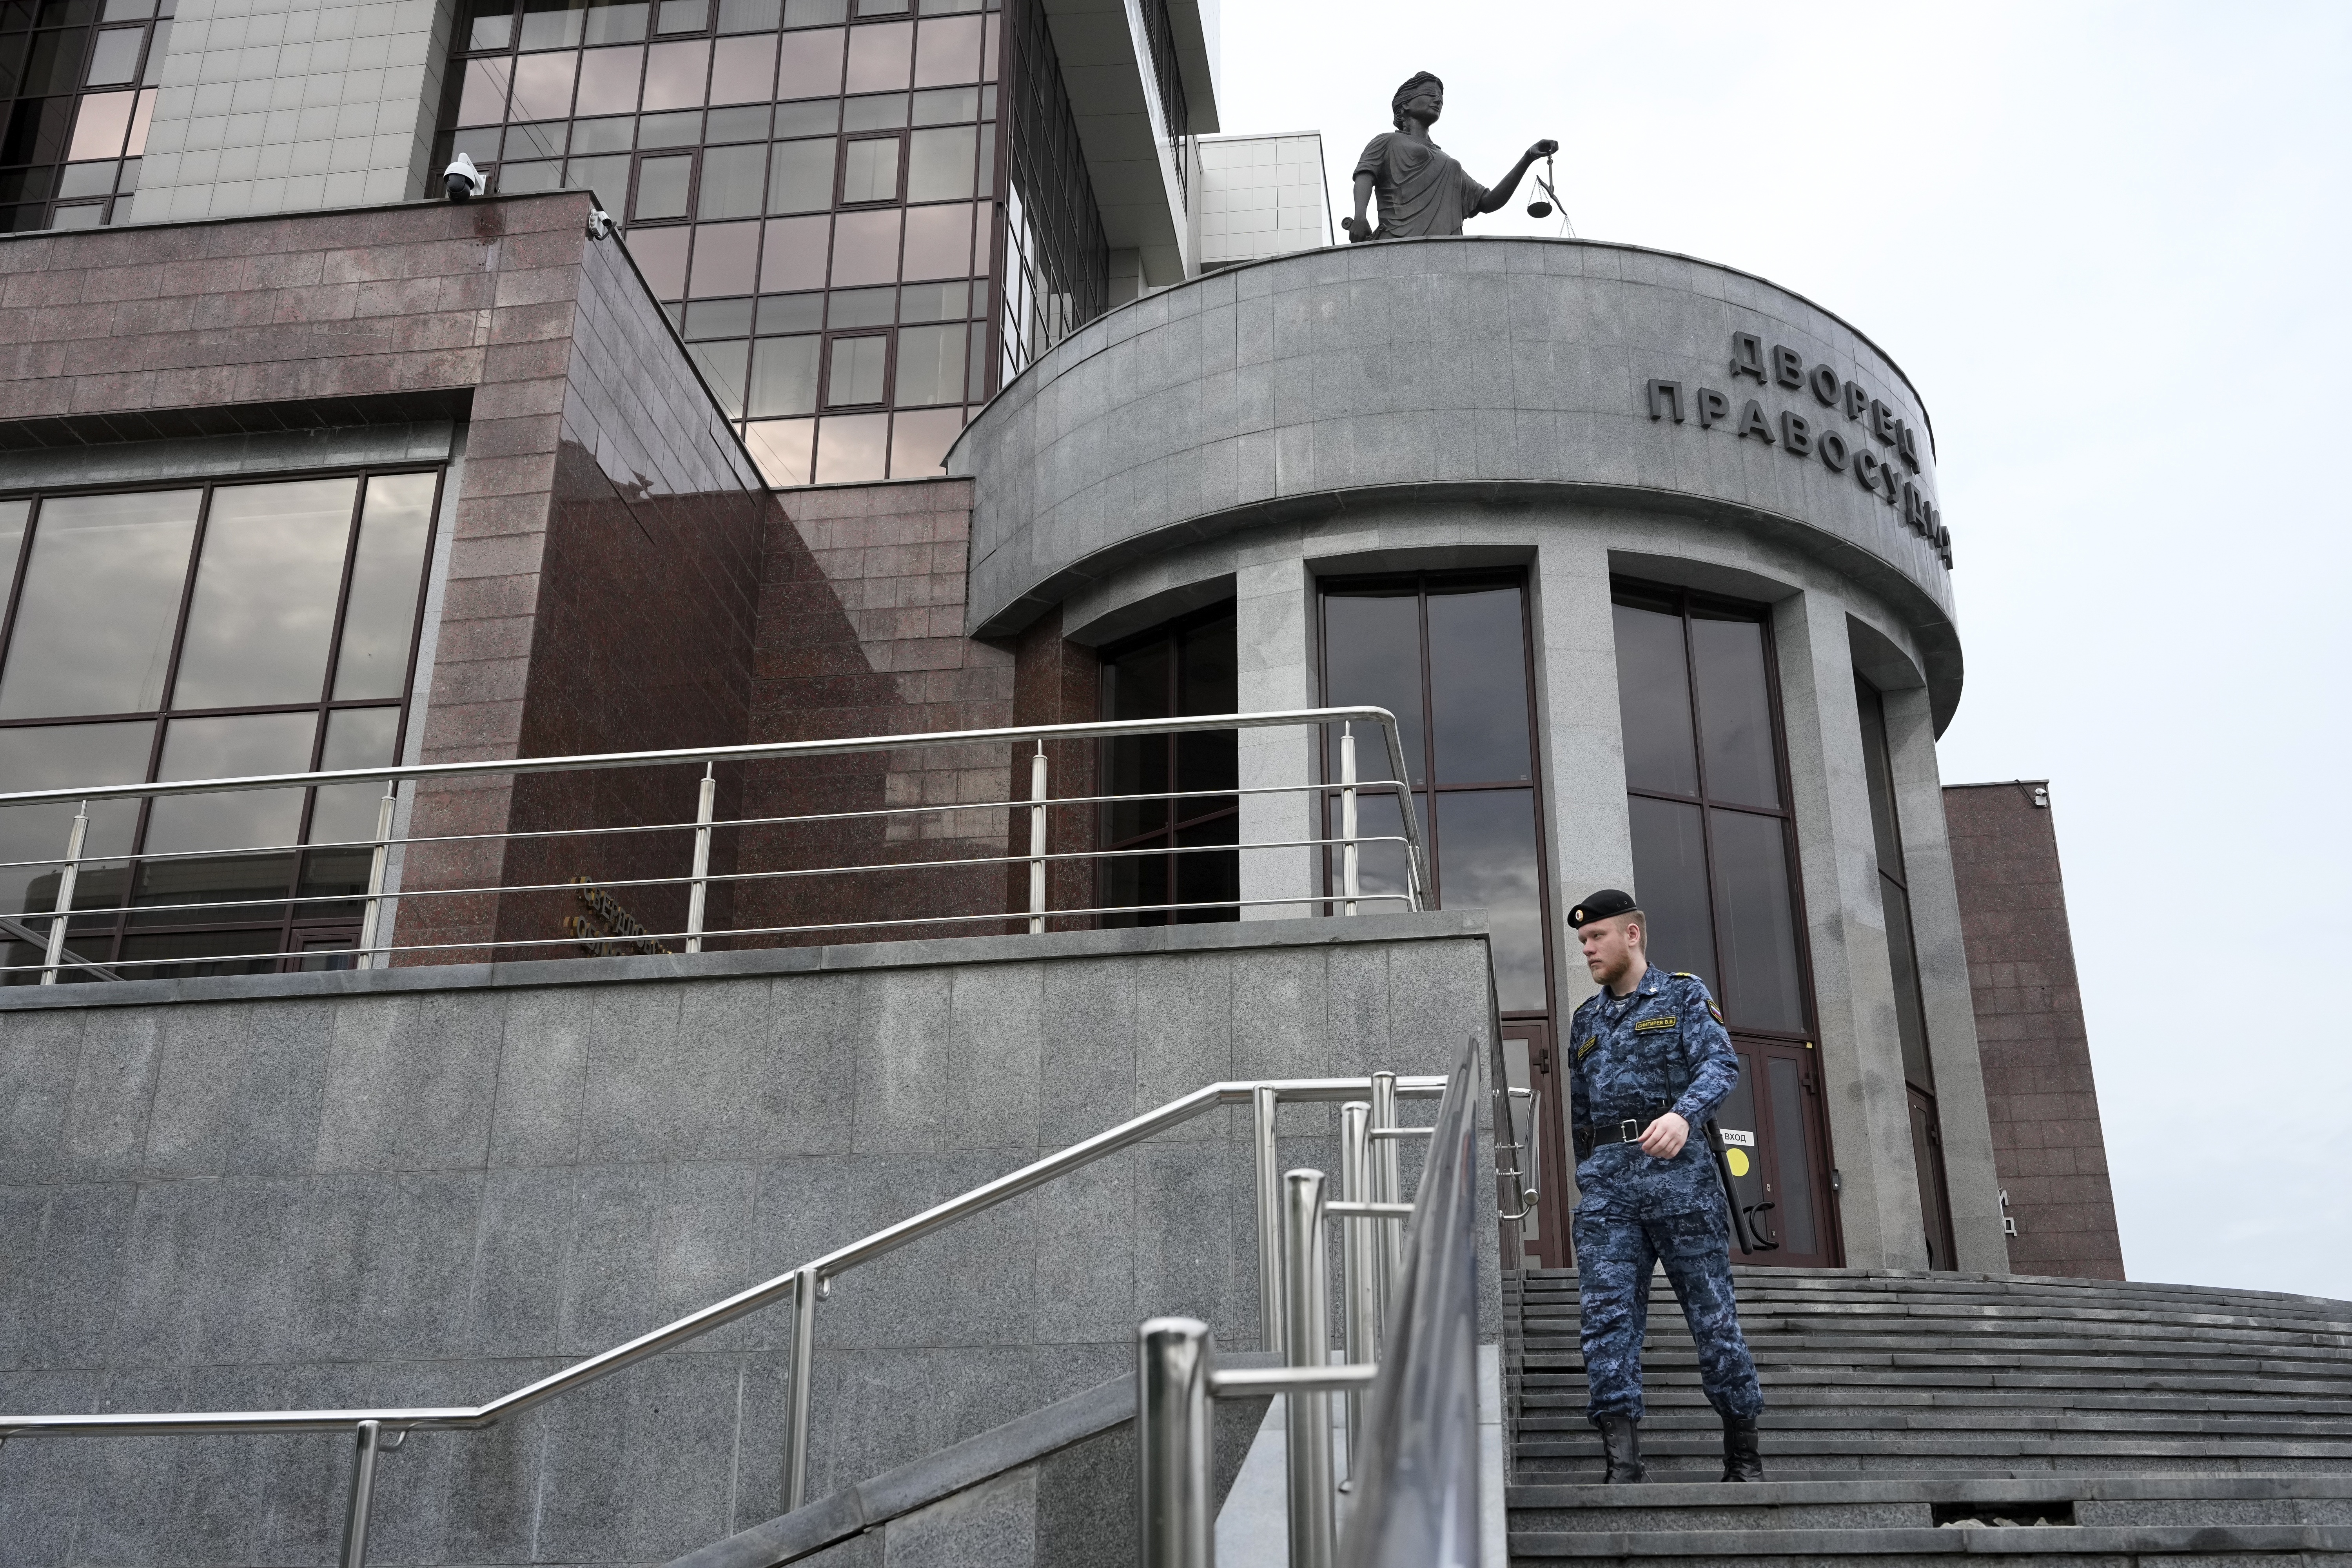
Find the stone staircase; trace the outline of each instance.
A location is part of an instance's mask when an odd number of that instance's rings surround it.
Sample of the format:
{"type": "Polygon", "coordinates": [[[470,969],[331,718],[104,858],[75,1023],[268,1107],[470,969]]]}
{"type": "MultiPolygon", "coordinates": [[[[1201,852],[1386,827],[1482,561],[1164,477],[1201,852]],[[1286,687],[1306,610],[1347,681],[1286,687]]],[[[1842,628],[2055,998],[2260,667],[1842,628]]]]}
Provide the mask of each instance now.
{"type": "Polygon", "coordinates": [[[2352,1303],[2249,1291],[2013,1276],[1736,1268],[1745,1328],[1766,1388],[1763,1486],[1720,1485],[1720,1424],[1700,1394],[1694,1346],[1663,1276],[1654,1277],[1643,1444],[1652,1479],[1641,1487],[1601,1487],[1598,1436],[1586,1421],[1574,1271],[1539,1270],[1507,1278],[1505,1352],[1513,1469],[1507,1502],[1513,1563],[1732,1560],[1798,1568],[1849,1557],[1876,1565],[1961,1553],[2020,1559],[2164,1559],[2168,1566],[2255,1555],[2352,1568],[2352,1303]]]}

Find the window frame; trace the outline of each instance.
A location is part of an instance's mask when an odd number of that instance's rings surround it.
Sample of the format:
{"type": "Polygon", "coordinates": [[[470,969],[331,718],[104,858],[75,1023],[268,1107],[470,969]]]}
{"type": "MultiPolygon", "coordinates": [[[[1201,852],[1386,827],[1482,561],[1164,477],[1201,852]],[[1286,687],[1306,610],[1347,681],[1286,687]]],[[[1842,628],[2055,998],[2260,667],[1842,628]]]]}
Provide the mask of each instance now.
{"type": "MultiPolygon", "coordinates": [[[[0,719],[0,731],[138,722],[151,725],[142,782],[155,782],[170,726],[174,721],[289,713],[315,714],[306,771],[319,772],[331,712],[394,709],[394,763],[405,753],[415,698],[420,649],[449,481],[447,461],[343,465],[265,475],[236,474],[178,482],[0,489],[0,501],[30,500],[0,624],[0,670],[9,656],[44,506],[50,500],[196,489],[202,492],[176,606],[159,706],[150,710],[0,719]],[[221,490],[347,478],[356,481],[318,699],[313,701],[181,708],[173,704],[215,498],[221,490]],[[429,473],[435,477],[409,628],[407,661],[397,698],[336,699],[334,695],[371,479],[429,473]]],[[[355,951],[360,921],[355,914],[310,915],[289,901],[275,919],[142,921],[135,913],[145,859],[132,859],[117,912],[102,935],[74,920],[68,945],[93,963],[108,964],[131,937],[275,931],[279,972],[301,955],[300,940],[350,934],[355,951]],[[94,936],[105,951],[104,957],[84,946],[94,936]]],[[[297,898],[315,851],[308,845],[318,804],[318,787],[305,788],[292,850],[287,852],[286,897],[297,898]]],[[[145,854],[154,798],[143,797],[136,814],[129,853],[135,858],[145,854]]],[[[131,977],[148,978],[171,974],[169,966],[158,965],[131,977]]]]}
{"type": "Polygon", "coordinates": [[[1698,806],[1707,871],[1711,938],[1719,985],[1725,944],[1724,917],[1717,889],[1717,857],[1713,812],[1722,810],[1779,819],[1788,879],[1803,1028],[1794,1031],[1737,1025],[1738,1033],[1777,1042],[1810,1045],[1819,1040],[1819,1011],[1787,738],[1786,714],[1770,606],[1684,588],[1612,574],[1610,583],[1612,607],[1632,601],[1627,607],[1677,615],[1683,626],[1685,665],[1699,791],[1695,796],[1637,787],[1627,778],[1626,795],[1698,806]],[[1702,700],[1697,675],[1697,653],[1691,629],[1695,608],[1722,618],[1751,622],[1760,628],[1776,783],[1781,804],[1777,810],[1742,802],[1720,801],[1709,796],[1702,700]],[[1661,608],[1662,602],[1675,605],[1671,613],[1661,608]]]}
{"type": "MultiPolygon", "coordinates": [[[[1431,796],[1420,823],[1427,853],[1430,884],[1425,892],[1430,908],[1443,909],[1442,815],[1433,797],[1438,794],[1525,791],[1532,795],[1545,996],[1541,1009],[1507,1010],[1501,1016],[1513,1020],[1555,1019],[1558,1014],[1559,945],[1555,931],[1554,891],[1542,754],[1544,727],[1535,650],[1533,584],[1526,567],[1509,567],[1370,574],[1338,574],[1316,578],[1313,588],[1318,697],[1321,705],[1329,706],[1327,598],[1356,592],[1412,588],[1416,604],[1423,754],[1418,763],[1427,782],[1418,787],[1404,780],[1414,809],[1420,809],[1419,796],[1431,796]],[[1428,605],[1433,583],[1444,591],[1515,588],[1518,594],[1524,689],[1528,706],[1528,776],[1525,780],[1443,781],[1435,762],[1436,729],[1433,693],[1428,605]]],[[[1337,793],[1327,793],[1323,800],[1321,837],[1336,838],[1340,829],[1337,793]]],[[[1336,848],[1322,853],[1323,893],[1335,898],[1340,893],[1336,848]]],[[[1331,750],[1318,746],[1318,770],[1328,773],[1331,750]]]]}

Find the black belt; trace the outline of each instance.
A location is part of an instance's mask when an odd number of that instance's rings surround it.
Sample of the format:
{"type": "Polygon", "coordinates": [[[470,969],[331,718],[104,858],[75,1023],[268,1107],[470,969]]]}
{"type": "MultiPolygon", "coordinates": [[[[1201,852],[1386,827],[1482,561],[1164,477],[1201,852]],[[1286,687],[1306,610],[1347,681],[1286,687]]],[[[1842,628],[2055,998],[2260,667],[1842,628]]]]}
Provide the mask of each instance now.
{"type": "MultiPolygon", "coordinates": [[[[1581,1141],[1594,1146],[1621,1143],[1637,1143],[1657,1119],[1634,1117],[1615,1121],[1597,1123],[1587,1129],[1580,1129],[1581,1141]]],[[[1661,1110],[1660,1117],[1667,1112],[1661,1110]]]]}

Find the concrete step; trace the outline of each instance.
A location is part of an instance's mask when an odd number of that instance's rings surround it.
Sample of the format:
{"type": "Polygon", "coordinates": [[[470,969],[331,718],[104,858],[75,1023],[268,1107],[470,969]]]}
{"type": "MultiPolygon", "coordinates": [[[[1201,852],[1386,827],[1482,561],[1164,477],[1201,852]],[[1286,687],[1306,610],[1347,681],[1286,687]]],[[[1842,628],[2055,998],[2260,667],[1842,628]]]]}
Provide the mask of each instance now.
{"type": "MultiPolygon", "coordinates": [[[[2209,1413],[2212,1415],[2293,1415],[2352,1419],[2352,1399],[2322,1399],[2305,1391],[2266,1395],[2263,1389],[2131,1389],[2125,1387],[1986,1387],[1933,1383],[1923,1375],[1818,1375],[1774,1384],[1770,1400],[1777,1411],[1802,1411],[1810,1405],[1842,1411],[2140,1411],[2160,1416],[2174,1413],[2209,1413]]],[[[1519,1379],[1519,1409],[1584,1408],[1585,1379],[1567,1373],[1533,1373],[1519,1379]]],[[[1643,1380],[1651,1403],[1700,1400],[1696,1368],[1648,1367],[1643,1380]]]]}
{"type": "MultiPolygon", "coordinates": [[[[2153,1328],[2146,1323],[2054,1323],[2047,1319],[1935,1319],[1931,1321],[1906,1321],[1899,1317],[1856,1317],[1846,1322],[1822,1319],[1778,1319],[1740,1309],[1740,1331],[1757,1344],[1787,1342],[1794,1347],[1843,1347],[1846,1350],[1872,1350],[1911,1342],[1941,1350],[1981,1350],[1985,1347],[2066,1347],[2084,1352],[2095,1345],[2142,1355],[2220,1350],[2292,1356],[2322,1366],[2352,1366],[2352,1335],[2277,1333],[2248,1328],[2153,1328]]],[[[1571,1310],[1546,1319],[1527,1319],[1519,1331],[1531,1348],[1549,1340],[1575,1343],[1579,1319],[1571,1310]]],[[[1672,1302],[1653,1302],[1650,1317],[1659,1336],[1675,1334],[1683,1311],[1672,1302]]]]}
{"type": "MultiPolygon", "coordinates": [[[[2026,1311],[2140,1311],[2163,1316],[2220,1316],[2254,1322],[2342,1328],[2352,1321],[2345,1304],[2312,1301],[2285,1305],[2222,1294],[2143,1295],[2116,1292],[2042,1293],[1989,1289],[1977,1290],[1859,1288],[1837,1289],[1781,1289],[1735,1270],[1735,1286],[1742,1300],[1799,1311],[1829,1311],[1861,1304],[1914,1310],[1990,1306],[2026,1311]]],[[[1528,1307],[1538,1309],[1573,1303],[1578,1291],[1572,1278],[1557,1289],[1522,1289],[1516,1294],[1528,1307]]],[[[1663,1273],[1653,1277],[1663,1284],[1663,1273]]]]}
{"type": "Polygon", "coordinates": [[[1652,1481],[1642,1485],[1541,1484],[1511,1487],[1506,1501],[1514,1530],[1592,1533],[1642,1530],[1930,1527],[1966,1517],[2011,1525],[2352,1525],[2352,1478],[2196,1476],[2137,1478],[2051,1476],[2032,1479],[1874,1478],[1842,1480],[1775,1480],[1733,1487],[1709,1481],[1652,1481]]]}
{"type": "Polygon", "coordinates": [[[1608,1535],[1510,1530],[1507,1542],[1513,1563],[1573,1558],[1587,1563],[1632,1563],[1672,1559],[1687,1563],[1737,1563],[1769,1568],[1813,1568],[1824,1558],[1853,1557],[1885,1565],[1946,1561],[1965,1554],[1972,1563],[2028,1563],[2095,1557],[2120,1560],[2173,1559],[2206,1564],[2226,1555],[2296,1553],[2310,1568],[2352,1562],[2352,1527],[2312,1525],[2128,1526],[1829,1529],[1820,1528],[1631,1531],[1608,1535]]]}
{"type": "Polygon", "coordinates": [[[1587,1421],[1573,1271],[1518,1275],[1507,1288],[1507,1363],[1516,1479],[1507,1498],[1512,1559],[1814,1568],[1845,1556],[1886,1568],[1964,1555],[2030,1565],[2097,1558],[2108,1568],[2159,1558],[2185,1568],[2263,1557],[2352,1568],[2352,1304],[2257,1292],[2018,1278],[1735,1268],[1744,1326],[1767,1391],[1761,1445],[1770,1482],[1721,1486],[1721,1425],[1699,1391],[1696,1351],[1663,1279],[1653,1289],[1643,1445],[1653,1480],[1640,1487],[1599,1487],[1600,1439],[1587,1421]]]}
{"type": "MultiPolygon", "coordinates": [[[[2247,1377],[2226,1366],[2206,1373],[2151,1370],[2103,1375],[2096,1369],[2012,1370],[2003,1366],[1807,1366],[1791,1384],[1815,1390],[1860,1392],[1907,1388],[2056,1396],[2141,1394],[2155,1397],[2221,1398],[2242,1394],[2262,1400],[2336,1401],[2351,1391],[2334,1380],[2247,1377]]],[[[1653,1383],[1696,1384],[1696,1356],[1671,1357],[1645,1353],[1645,1366],[1653,1383]]],[[[1520,1375],[1528,1389],[1584,1384],[1584,1373],[1580,1368],[1524,1370],[1520,1375]]]]}
{"type": "MultiPolygon", "coordinates": [[[[2305,1352],[2282,1353],[2274,1350],[2231,1352],[2207,1341],[2164,1354],[2161,1347],[2117,1343],[2105,1353],[2057,1338],[2000,1343],[1893,1335],[1844,1346],[1830,1342],[1777,1340],[1748,1332],[1750,1351],[1759,1361],[1791,1368],[1942,1365],[2052,1370],[2121,1368],[2216,1373],[2227,1371],[2301,1377],[2325,1382],[2352,1383],[2352,1362],[2305,1352]]],[[[1580,1360],[1581,1348],[1575,1337],[1527,1336],[1515,1351],[1530,1366],[1559,1359],[1580,1360]]],[[[1685,1332],[1661,1329],[1645,1337],[1645,1351],[1690,1357],[1696,1349],[1685,1332]]]]}
{"type": "MultiPolygon", "coordinates": [[[[2275,1438],[2337,1447],[2352,1457],[2352,1422],[2331,1423],[2268,1416],[2238,1417],[2049,1411],[2025,1412],[1797,1412],[1768,1406],[1759,1425],[1768,1432],[1938,1432],[1942,1433],[2001,1432],[2051,1436],[2147,1436],[2170,1439],[2205,1436],[2231,1444],[2246,1438],[2275,1438]]],[[[1651,1408],[1643,1425],[1643,1436],[1689,1427],[1720,1430],[1720,1419],[1702,1405],[1651,1408]]],[[[1523,1437],[1555,1431],[1592,1431],[1580,1407],[1522,1409],[1517,1426],[1523,1437]]]]}
{"type": "MultiPolygon", "coordinates": [[[[1735,1259],[1732,1271],[1743,1290],[1752,1288],[1791,1293],[1837,1293],[2000,1294],[2040,1299],[2111,1297],[2199,1302],[2233,1301],[2256,1309],[2347,1314],[2347,1303],[2335,1299],[2221,1287],[2021,1275],[1839,1268],[1787,1268],[1743,1264],[1735,1259]]],[[[1512,1288],[1527,1295],[1574,1289],[1578,1273],[1572,1268],[1527,1270],[1515,1274],[1512,1288]]]]}

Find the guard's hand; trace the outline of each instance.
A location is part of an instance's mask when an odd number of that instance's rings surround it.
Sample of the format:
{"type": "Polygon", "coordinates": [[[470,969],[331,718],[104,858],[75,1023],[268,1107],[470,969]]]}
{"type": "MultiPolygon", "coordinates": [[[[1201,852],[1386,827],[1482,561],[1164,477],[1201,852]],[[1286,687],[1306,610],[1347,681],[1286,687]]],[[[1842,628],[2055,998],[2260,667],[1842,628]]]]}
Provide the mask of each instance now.
{"type": "Polygon", "coordinates": [[[1350,243],[1368,241],[1373,233],[1372,225],[1368,221],[1349,216],[1341,218],[1341,227],[1349,235],[1350,243]]]}
{"type": "Polygon", "coordinates": [[[1677,1113],[1670,1111],[1651,1124],[1645,1131],[1638,1145],[1644,1153],[1656,1159],[1669,1159],[1679,1153],[1687,1141],[1689,1130],[1687,1121],[1677,1113]]]}
{"type": "Polygon", "coordinates": [[[1528,156],[1530,162],[1536,158],[1551,156],[1558,152],[1559,144],[1556,140],[1544,139],[1534,142],[1528,151],[1528,156]]]}

